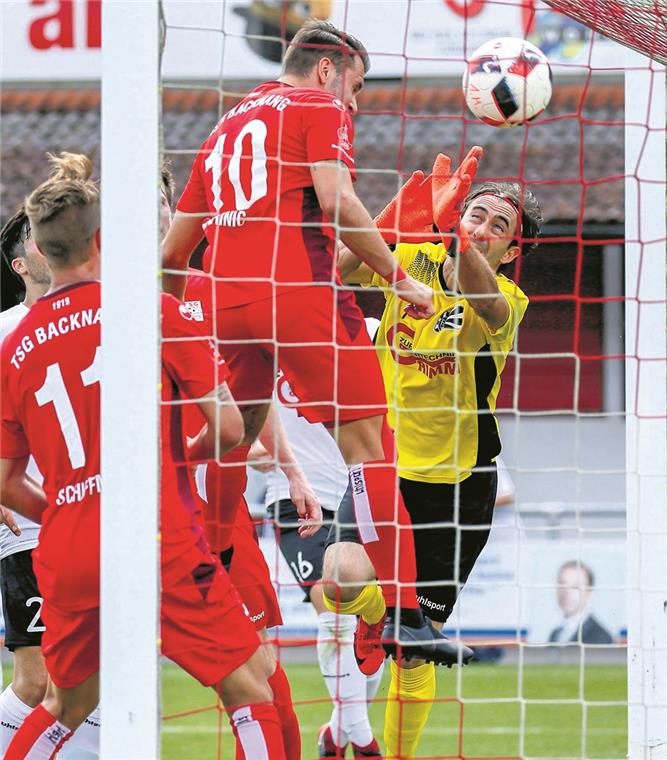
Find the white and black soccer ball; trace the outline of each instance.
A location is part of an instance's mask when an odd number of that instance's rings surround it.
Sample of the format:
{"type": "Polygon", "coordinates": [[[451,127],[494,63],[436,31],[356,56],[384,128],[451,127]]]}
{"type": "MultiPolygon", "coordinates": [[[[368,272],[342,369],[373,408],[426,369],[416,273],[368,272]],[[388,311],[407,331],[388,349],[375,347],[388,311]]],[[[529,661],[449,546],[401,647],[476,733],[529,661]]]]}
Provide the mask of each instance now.
{"type": "Polygon", "coordinates": [[[485,123],[498,127],[514,127],[534,119],[546,109],[552,94],[552,74],[548,59],[541,50],[528,41],[519,38],[505,37],[486,42],[475,51],[470,58],[463,79],[463,92],[467,105],[474,115],[485,123]]]}

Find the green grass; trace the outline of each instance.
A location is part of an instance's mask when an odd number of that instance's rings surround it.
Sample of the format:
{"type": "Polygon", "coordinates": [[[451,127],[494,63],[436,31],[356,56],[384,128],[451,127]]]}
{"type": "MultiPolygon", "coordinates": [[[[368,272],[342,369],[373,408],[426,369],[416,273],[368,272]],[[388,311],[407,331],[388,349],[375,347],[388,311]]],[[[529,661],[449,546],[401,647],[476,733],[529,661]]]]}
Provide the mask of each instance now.
{"type": "MultiPolygon", "coordinates": [[[[456,700],[458,671],[438,669],[437,699],[419,748],[419,756],[434,757],[499,758],[503,757],[584,758],[624,758],[626,754],[626,711],[623,705],[607,704],[626,701],[626,675],[624,666],[588,665],[583,676],[583,694],[580,690],[580,670],[578,666],[526,665],[520,682],[518,669],[513,666],[476,665],[464,669],[459,687],[461,700],[456,700]],[[525,729],[521,744],[522,709],[525,729]]],[[[233,758],[233,745],[224,715],[215,708],[189,716],[164,721],[161,756],[170,760],[233,758]],[[218,753],[219,740],[223,749],[218,753]]],[[[331,709],[317,665],[286,665],[292,688],[297,711],[302,731],[304,760],[316,757],[315,745],[318,728],[328,719],[331,709]]],[[[206,691],[175,667],[165,666],[163,670],[163,706],[165,715],[214,706],[215,702],[206,691]]],[[[386,674],[371,710],[371,720],[378,739],[382,742],[382,725],[388,678],[386,674]]]]}
{"type": "MultiPolygon", "coordinates": [[[[627,742],[625,706],[609,703],[626,701],[626,670],[622,665],[589,665],[583,674],[583,692],[580,691],[580,668],[576,666],[552,665],[526,665],[521,678],[516,666],[480,665],[467,666],[463,671],[438,669],[437,699],[419,747],[419,757],[510,758],[625,758],[627,742]],[[521,742],[522,707],[524,711],[523,746],[521,742]],[[462,701],[455,700],[458,687],[462,701]]],[[[232,739],[225,715],[216,709],[213,695],[175,666],[165,665],[162,669],[163,715],[205,709],[190,716],[163,721],[162,756],[165,760],[231,760],[234,756],[232,739]]],[[[316,757],[316,737],[318,729],[329,717],[330,705],[318,668],[314,665],[286,665],[295,701],[302,731],[304,760],[316,757]]],[[[373,727],[381,744],[384,708],[388,679],[386,674],[370,712],[373,727]]],[[[5,685],[11,678],[11,667],[5,667],[5,685]]]]}

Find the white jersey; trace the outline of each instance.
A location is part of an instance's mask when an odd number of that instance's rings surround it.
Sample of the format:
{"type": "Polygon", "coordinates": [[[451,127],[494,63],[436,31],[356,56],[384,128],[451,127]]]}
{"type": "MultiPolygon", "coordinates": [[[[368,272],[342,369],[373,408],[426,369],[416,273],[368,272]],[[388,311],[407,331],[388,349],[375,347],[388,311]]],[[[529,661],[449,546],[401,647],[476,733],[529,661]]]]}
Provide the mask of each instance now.
{"type": "MultiPolygon", "coordinates": [[[[298,402],[284,376],[280,373],[277,380],[273,400],[296,460],[304,471],[323,508],[336,510],[348,486],[348,470],[336,443],[322,423],[314,424],[299,416],[297,411],[291,404],[298,402]]],[[[288,480],[279,467],[267,474],[267,486],[265,498],[266,507],[280,500],[290,498],[288,480]]]]}
{"type": "MultiPolygon", "coordinates": [[[[5,525],[0,525],[0,559],[19,552],[33,549],[37,546],[40,526],[20,515],[14,514],[22,535],[17,536],[5,525]]],[[[30,309],[21,303],[0,314],[0,343],[10,333],[11,333],[30,309]]],[[[42,478],[32,457],[28,462],[27,473],[38,482],[42,483],[42,478]]]]}

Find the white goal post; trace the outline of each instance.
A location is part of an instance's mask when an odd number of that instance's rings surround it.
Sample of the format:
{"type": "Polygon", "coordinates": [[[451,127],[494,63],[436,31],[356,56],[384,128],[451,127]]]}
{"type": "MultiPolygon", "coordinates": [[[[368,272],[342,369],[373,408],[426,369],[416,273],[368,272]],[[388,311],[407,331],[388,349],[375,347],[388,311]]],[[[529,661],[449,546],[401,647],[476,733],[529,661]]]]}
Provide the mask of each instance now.
{"type": "MultiPolygon", "coordinates": [[[[103,4],[102,164],[103,351],[105,372],[102,388],[102,640],[101,663],[102,715],[101,755],[106,758],[159,757],[158,563],[159,439],[159,279],[160,33],[159,0],[110,0],[103,4]]],[[[665,323],[665,68],[629,50],[626,61],[626,312],[626,394],[628,693],[628,753],[631,760],[667,759],[667,492],[665,323]]]]}
{"type": "Polygon", "coordinates": [[[631,760],[655,760],[667,758],[667,457],[665,329],[667,323],[665,277],[666,256],[665,193],[665,67],[629,49],[626,58],[625,119],[626,147],[626,248],[625,252],[626,382],[627,598],[628,640],[628,755],[631,760]]]}
{"type": "Polygon", "coordinates": [[[160,45],[158,0],[113,0],[103,3],[103,46],[101,166],[102,188],[102,341],[103,361],[101,445],[103,481],[101,527],[101,758],[158,758],[160,738],[159,707],[158,613],[159,383],[159,294],[160,290],[159,229],[160,94],[159,79],[160,45]]]}

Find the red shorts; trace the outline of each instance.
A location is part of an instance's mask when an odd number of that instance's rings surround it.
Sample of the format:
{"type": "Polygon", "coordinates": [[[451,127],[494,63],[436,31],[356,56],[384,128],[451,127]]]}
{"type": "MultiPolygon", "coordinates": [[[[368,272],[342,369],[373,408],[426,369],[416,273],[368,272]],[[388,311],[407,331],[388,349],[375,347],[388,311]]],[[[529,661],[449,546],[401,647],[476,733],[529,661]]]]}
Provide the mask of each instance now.
{"type": "Polygon", "coordinates": [[[99,618],[100,612],[98,607],[82,611],[63,610],[44,600],[41,612],[41,617],[46,629],[43,634],[41,646],[47,670],[51,679],[56,686],[63,689],[74,688],[99,671],[99,618]]]}
{"type": "Polygon", "coordinates": [[[232,543],[234,550],[229,571],[231,580],[238,592],[256,629],[269,628],[283,623],[276,594],[265,558],[255,537],[254,528],[245,504],[241,504],[237,512],[237,517],[232,536],[232,543]]]}
{"type": "Polygon", "coordinates": [[[362,313],[356,303],[352,293],[326,286],[319,286],[289,291],[270,299],[216,311],[216,331],[220,340],[219,349],[232,372],[228,383],[236,401],[270,401],[278,368],[283,371],[294,393],[299,400],[299,413],[310,421],[331,424],[386,414],[386,399],[379,363],[365,327],[362,313]]]}
{"type": "Polygon", "coordinates": [[[216,558],[209,554],[202,556],[202,563],[176,584],[162,592],[161,617],[162,654],[175,662],[206,687],[216,684],[250,659],[259,646],[260,642],[252,623],[244,611],[239,597],[228,576],[216,558]]]}

